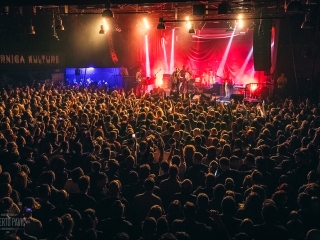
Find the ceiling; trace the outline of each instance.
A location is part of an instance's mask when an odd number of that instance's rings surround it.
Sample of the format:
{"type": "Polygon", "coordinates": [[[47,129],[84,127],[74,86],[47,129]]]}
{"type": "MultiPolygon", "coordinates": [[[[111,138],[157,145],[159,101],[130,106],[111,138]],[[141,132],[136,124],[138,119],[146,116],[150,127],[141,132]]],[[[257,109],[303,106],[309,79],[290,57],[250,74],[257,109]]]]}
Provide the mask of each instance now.
{"type": "MultiPolygon", "coordinates": [[[[239,12],[243,14],[244,19],[269,18],[278,18],[284,16],[285,0],[233,0],[223,1],[219,0],[201,1],[188,1],[188,2],[180,0],[173,1],[169,0],[165,1],[155,0],[111,0],[111,8],[115,15],[132,14],[148,14],[148,18],[159,18],[161,14],[165,21],[182,21],[186,16],[190,16],[193,21],[201,21],[203,18],[215,20],[216,19],[235,19],[239,12]],[[193,15],[193,5],[206,5],[206,14],[197,16],[193,15]],[[227,3],[230,7],[228,14],[218,14],[218,8],[221,3],[227,3]]],[[[106,0],[92,0],[88,6],[88,0],[32,0],[28,1],[24,0],[1,0],[0,3],[1,13],[7,11],[4,6],[9,6],[9,11],[14,14],[29,13],[34,13],[38,14],[50,12],[54,9],[62,14],[100,14],[105,7],[106,0]]]]}

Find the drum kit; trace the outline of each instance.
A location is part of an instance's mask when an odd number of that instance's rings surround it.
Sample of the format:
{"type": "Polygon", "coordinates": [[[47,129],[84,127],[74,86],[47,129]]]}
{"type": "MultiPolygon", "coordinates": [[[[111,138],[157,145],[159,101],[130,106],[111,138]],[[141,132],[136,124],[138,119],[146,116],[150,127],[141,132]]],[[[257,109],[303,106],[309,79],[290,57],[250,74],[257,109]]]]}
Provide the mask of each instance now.
{"type": "Polygon", "coordinates": [[[193,74],[192,76],[194,80],[195,84],[205,86],[209,86],[216,83],[216,75],[214,71],[213,72],[211,68],[205,68],[205,71],[202,72],[198,70],[191,70],[193,74]]]}

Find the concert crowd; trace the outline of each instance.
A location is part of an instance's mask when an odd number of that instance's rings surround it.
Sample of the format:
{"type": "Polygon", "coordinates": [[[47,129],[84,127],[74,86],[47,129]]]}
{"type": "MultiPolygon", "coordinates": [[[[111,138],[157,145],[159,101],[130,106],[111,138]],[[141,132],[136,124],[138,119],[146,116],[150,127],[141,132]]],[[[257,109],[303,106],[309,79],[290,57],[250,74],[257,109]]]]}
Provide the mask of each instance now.
{"type": "Polygon", "coordinates": [[[320,108],[307,100],[298,102],[288,100],[267,100],[258,104],[233,101],[227,104],[202,98],[197,100],[166,97],[163,92],[157,91],[137,96],[132,92],[126,94],[120,91],[107,92],[101,89],[40,87],[9,88],[1,90],[0,113],[0,163],[1,167],[0,180],[0,239],[92,240],[96,239],[117,240],[232,240],[305,240],[320,239],[320,193],[319,182],[320,108]],[[23,224],[17,225],[19,219],[23,219],[23,224]]]}

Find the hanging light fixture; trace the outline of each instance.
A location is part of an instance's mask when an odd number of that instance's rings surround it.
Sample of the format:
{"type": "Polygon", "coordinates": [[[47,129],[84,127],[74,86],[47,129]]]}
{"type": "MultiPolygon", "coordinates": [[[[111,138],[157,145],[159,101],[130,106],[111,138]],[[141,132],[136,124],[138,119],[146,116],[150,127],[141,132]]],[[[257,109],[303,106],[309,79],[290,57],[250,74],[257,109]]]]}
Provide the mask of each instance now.
{"type": "Polygon", "coordinates": [[[162,28],[163,30],[167,28],[166,27],[164,23],[163,17],[160,17],[159,20],[159,24],[157,25],[157,29],[161,30],[162,28]]]}
{"type": "Polygon", "coordinates": [[[30,25],[28,34],[31,35],[35,35],[36,33],[33,25],[32,24],[32,20],[30,20],[31,25],[30,25]]]}
{"type": "Polygon", "coordinates": [[[106,34],[106,31],[103,24],[102,25],[101,23],[100,28],[99,34],[106,34]]]}
{"type": "Polygon", "coordinates": [[[310,17],[309,13],[306,13],[305,15],[305,19],[301,26],[302,29],[310,29],[314,28],[314,27],[310,19],[310,17]]]}
{"type": "Polygon", "coordinates": [[[57,29],[55,30],[59,30],[63,31],[64,29],[64,28],[61,17],[60,16],[59,14],[58,16],[58,23],[55,28],[57,29]]]}
{"type": "Polygon", "coordinates": [[[114,18],[114,14],[112,10],[110,9],[111,7],[110,1],[108,1],[106,5],[105,3],[105,8],[106,8],[102,13],[102,17],[105,18],[114,18]]]}
{"type": "Polygon", "coordinates": [[[301,0],[292,0],[286,7],[286,12],[292,13],[297,12],[301,12],[303,11],[303,7],[300,1],[301,0]]]}
{"type": "Polygon", "coordinates": [[[196,32],[194,28],[194,24],[192,24],[190,29],[189,30],[190,35],[191,34],[195,34],[196,32]]]}

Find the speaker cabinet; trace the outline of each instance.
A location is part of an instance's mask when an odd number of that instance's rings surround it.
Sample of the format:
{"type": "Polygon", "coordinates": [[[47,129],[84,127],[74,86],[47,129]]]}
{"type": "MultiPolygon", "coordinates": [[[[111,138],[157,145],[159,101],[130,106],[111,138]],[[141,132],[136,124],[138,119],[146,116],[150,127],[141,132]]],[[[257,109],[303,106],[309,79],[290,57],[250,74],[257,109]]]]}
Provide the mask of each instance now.
{"type": "Polygon", "coordinates": [[[272,23],[270,19],[265,19],[263,20],[256,21],[256,23],[254,28],[253,41],[253,49],[254,67],[256,71],[263,71],[267,72],[270,71],[271,65],[271,33],[272,23]]]}
{"type": "Polygon", "coordinates": [[[244,94],[231,94],[230,96],[230,100],[233,99],[237,104],[238,100],[240,102],[242,102],[244,98],[244,94]]]}

